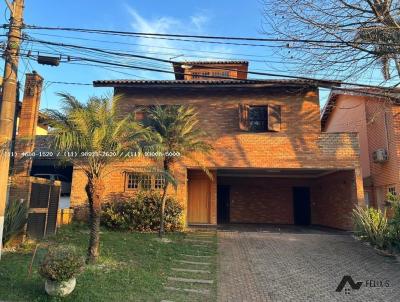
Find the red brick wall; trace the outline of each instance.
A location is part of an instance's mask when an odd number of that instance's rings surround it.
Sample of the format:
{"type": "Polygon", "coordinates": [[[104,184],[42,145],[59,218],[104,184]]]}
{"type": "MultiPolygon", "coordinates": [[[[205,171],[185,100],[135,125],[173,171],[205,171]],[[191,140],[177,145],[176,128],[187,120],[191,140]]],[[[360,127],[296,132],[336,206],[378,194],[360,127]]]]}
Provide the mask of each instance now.
{"type": "Polygon", "coordinates": [[[230,221],[234,223],[257,223],[290,224],[294,224],[293,201],[293,187],[310,187],[311,223],[316,225],[320,225],[342,229],[350,229],[352,224],[351,221],[351,212],[357,203],[357,199],[355,190],[355,180],[354,171],[342,171],[317,178],[274,178],[268,177],[260,178],[233,178],[229,177],[219,178],[219,184],[230,185],[230,221]]]}
{"type": "Polygon", "coordinates": [[[352,225],[351,214],[353,209],[357,204],[357,198],[355,189],[356,185],[354,171],[340,171],[317,179],[314,184],[312,190],[312,223],[314,224],[343,229],[351,229],[352,225]]]}
{"type": "Polygon", "coordinates": [[[43,79],[38,73],[26,74],[26,78],[24,90],[24,96],[21,109],[17,136],[16,134],[15,149],[16,155],[13,162],[13,165],[9,198],[13,200],[23,200],[29,202],[30,194],[30,172],[32,164],[32,158],[22,156],[22,152],[32,152],[35,147],[35,137],[38,120],[41,92],[43,83],[43,79]]]}
{"type": "MultiPolygon", "coordinates": [[[[116,88],[116,94],[124,93],[118,105],[122,115],[126,112],[131,112],[138,105],[165,104],[191,104],[198,110],[200,122],[199,126],[207,132],[214,149],[212,153],[206,156],[197,155],[197,160],[210,169],[229,168],[308,168],[356,169],[357,178],[357,198],[361,204],[363,200],[362,183],[359,162],[359,150],[357,134],[321,133],[320,128],[318,94],[316,88],[305,89],[284,87],[278,89],[265,86],[254,86],[250,88],[212,88],[206,85],[200,88],[181,87],[156,88],[152,87],[129,89],[116,88]],[[282,126],[280,132],[272,133],[250,133],[239,130],[238,103],[255,104],[280,104],[282,109],[282,126]]],[[[112,172],[104,178],[107,195],[132,193],[124,191],[124,171],[131,170],[136,167],[156,164],[139,158],[134,158],[128,161],[119,163],[110,168],[112,172]]],[[[170,193],[177,196],[183,204],[187,205],[187,169],[198,168],[199,164],[184,158],[174,169],[177,176],[178,186],[177,190],[170,193]]],[[[80,204],[86,200],[84,193],[84,178],[79,170],[74,170],[72,188],[71,205],[80,204]]],[[[211,223],[216,223],[216,206],[214,201],[213,216],[211,223]]],[[[212,192],[212,197],[216,197],[216,192],[212,192]]]]}
{"type": "Polygon", "coordinates": [[[230,185],[230,221],[234,223],[264,223],[287,224],[293,224],[293,197],[292,188],[295,186],[310,186],[310,180],[283,178],[246,178],[229,178],[220,179],[219,184],[230,185]]]}
{"type": "Polygon", "coordinates": [[[396,141],[396,134],[393,125],[393,110],[395,110],[397,106],[393,106],[388,102],[376,100],[370,100],[367,104],[367,117],[369,144],[369,151],[372,179],[374,186],[387,186],[391,184],[395,184],[399,182],[399,166],[396,141]],[[387,149],[389,154],[389,161],[382,163],[375,163],[373,160],[372,155],[374,151],[381,148],[387,149]]]}
{"type": "Polygon", "coordinates": [[[363,178],[369,177],[371,173],[370,164],[370,160],[368,144],[366,108],[366,103],[368,102],[365,97],[361,96],[347,95],[337,95],[336,98],[335,105],[330,115],[330,117],[325,124],[324,131],[329,132],[355,132],[359,134],[360,154],[363,178]]]}

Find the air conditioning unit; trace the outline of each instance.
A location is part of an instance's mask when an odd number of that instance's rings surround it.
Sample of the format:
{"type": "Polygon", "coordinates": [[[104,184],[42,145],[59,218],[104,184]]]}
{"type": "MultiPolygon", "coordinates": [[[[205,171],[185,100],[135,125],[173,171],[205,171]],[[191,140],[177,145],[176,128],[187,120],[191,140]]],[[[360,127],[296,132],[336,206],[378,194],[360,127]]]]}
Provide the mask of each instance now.
{"type": "Polygon", "coordinates": [[[374,152],[373,153],[373,158],[374,162],[375,162],[379,163],[384,162],[388,160],[388,153],[386,149],[378,149],[374,152]]]}

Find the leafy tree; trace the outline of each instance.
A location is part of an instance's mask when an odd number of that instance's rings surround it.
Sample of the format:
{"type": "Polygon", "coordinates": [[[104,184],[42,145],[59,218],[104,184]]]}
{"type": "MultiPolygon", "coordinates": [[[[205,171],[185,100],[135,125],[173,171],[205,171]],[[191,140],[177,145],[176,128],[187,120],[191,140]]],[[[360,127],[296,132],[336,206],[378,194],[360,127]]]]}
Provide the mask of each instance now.
{"type": "Polygon", "coordinates": [[[89,205],[89,218],[90,236],[87,257],[87,262],[95,262],[99,254],[99,233],[102,197],[104,192],[103,178],[109,171],[113,162],[125,159],[127,152],[140,150],[142,142],[148,139],[148,131],[135,121],[132,115],[120,117],[116,109],[117,98],[101,97],[91,97],[87,103],[82,103],[70,94],[60,93],[62,105],[60,110],[46,110],[51,129],[49,134],[53,137],[51,144],[54,149],[64,154],[68,152],[68,159],[77,168],[81,169],[87,177],[87,184],[85,188],[89,205]]]}
{"type": "Polygon", "coordinates": [[[161,155],[156,158],[162,162],[162,167],[165,178],[165,182],[163,186],[162,202],[160,213],[160,227],[159,234],[161,238],[164,234],[164,227],[165,205],[167,197],[167,191],[171,181],[170,175],[175,180],[172,168],[173,164],[185,157],[191,159],[200,165],[205,172],[211,177],[209,171],[196,160],[195,154],[204,154],[209,152],[212,148],[210,144],[206,141],[206,133],[200,128],[196,110],[192,106],[176,105],[166,106],[157,105],[149,108],[147,112],[147,118],[145,123],[153,131],[152,148],[161,155]]]}
{"type": "Polygon", "coordinates": [[[349,77],[356,78],[372,68],[381,68],[383,77],[387,80],[394,76],[398,77],[400,73],[400,0],[264,0],[265,33],[271,38],[283,39],[286,47],[282,47],[282,55],[288,60],[293,59],[297,62],[302,62],[298,68],[305,73],[326,71],[326,75],[332,76],[332,73],[349,77]]]}

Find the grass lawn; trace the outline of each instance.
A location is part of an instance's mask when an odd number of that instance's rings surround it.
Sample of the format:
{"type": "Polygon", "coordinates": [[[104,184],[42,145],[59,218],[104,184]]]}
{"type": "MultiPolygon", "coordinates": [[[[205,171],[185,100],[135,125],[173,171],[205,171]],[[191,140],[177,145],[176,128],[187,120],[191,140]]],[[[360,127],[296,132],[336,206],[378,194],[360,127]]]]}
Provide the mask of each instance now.
{"type": "Polygon", "coordinates": [[[33,266],[32,275],[28,277],[28,272],[34,246],[28,246],[15,252],[8,252],[4,254],[0,262],[0,300],[11,301],[121,301],[159,301],[163,300],[184,301],[216,301],[216,237],[212,237],[212,242],[208,247],[195,247],[191,242],[183,240],[189,235],[182,233],[169,234],[165,236],[173,241],[169,243],[164,243],[154,240],[158,236],[155,234],[114,232],[102,229],[101,238],[101,255],[98,264],[87,266],[83,274],[77,277],[77,286],[71,295],[63,299],[49,298],[44,291],[44,281],[37,272],[38,264],[46,251],[46,247],[51,244],[69,244],[77,246],[85,254],[89,235],[87,227],[78,225],[71,225],[60,228],[56,236],[41,243],[33,266]],[[211,255],[209,259],[211,272],[206,279],[214,279],[214,284],[210,288],[210,295],[206,296],[181,292],[171,292],[164,290],[168,276],[175,276],[171,268],[176,266],[176,260],[182,260],[182,254],[199,254],[202,252],[211,255]]]}

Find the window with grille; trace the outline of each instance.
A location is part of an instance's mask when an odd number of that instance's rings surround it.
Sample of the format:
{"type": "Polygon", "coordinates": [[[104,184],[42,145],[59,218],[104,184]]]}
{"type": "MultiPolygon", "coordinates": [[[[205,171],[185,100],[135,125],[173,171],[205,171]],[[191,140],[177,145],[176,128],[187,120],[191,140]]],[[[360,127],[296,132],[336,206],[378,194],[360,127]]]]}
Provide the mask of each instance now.
{"type": "Polygon", "coordinates": [[[210,72],[194,72],[193,71],[192,76],[194,79],[199,79],[204,77],[208,77],[210,74],[210,72]]]}
{"type": "Polygon", "coordinates": [[[396,188],[394,187],[389,187],[388,190],[388,192],[392,194],[393,195],[397,195],[396,188]]]}
{"type": "Polygon", "coordinates": [[[138,189],[140,184],[141,176],[139,173],[127,173],[127,188],[130,189],[138,189]]]}
{"type": "Polygon", "coordinates": [[[281,106],[273,104],[263,105],[253,105],[239,104],[239,125],[240,129],[250,132],[277,132],[281,130],[281,106]]]}
{"type": "Polygon", "coordinates": [[[156,175],[155,176],[154,188],[156,189],[162,189],[164,186],[165,182],[165,178],[163,174],[158,174],[156,175]]]}
{"type": "Polygon", "coordinates": [[[165,183],[165,179],[164,175],[160,173],[156,174],[151,174],[140,172],[129,172],[128,174],[127,172],[126,183],[126,188],[129,190],[142,189],[140,190],[161,189],[162,189],[165,183]]]}
{"type": "Polygon", "coordinates": [[[142,175],[141,184],[141,188],[145,190],[148,190],[152,188],[152,186],[151,175],[145,174],[142,175]]]}
{"type": "Polygon", "coordinates": [[[251,106],[250,105],[248,114],[249,126],[249,130],[253,132],[263,132],[267,131],[267,106],[251,106]]]}
{"type": "Polygon", "coordinates": [[[229,77],[229,72],[227,71],[222,71],[218,72],[212,72],[212,76],[219,77],[224,77],[222,78],[229,77]]]}

